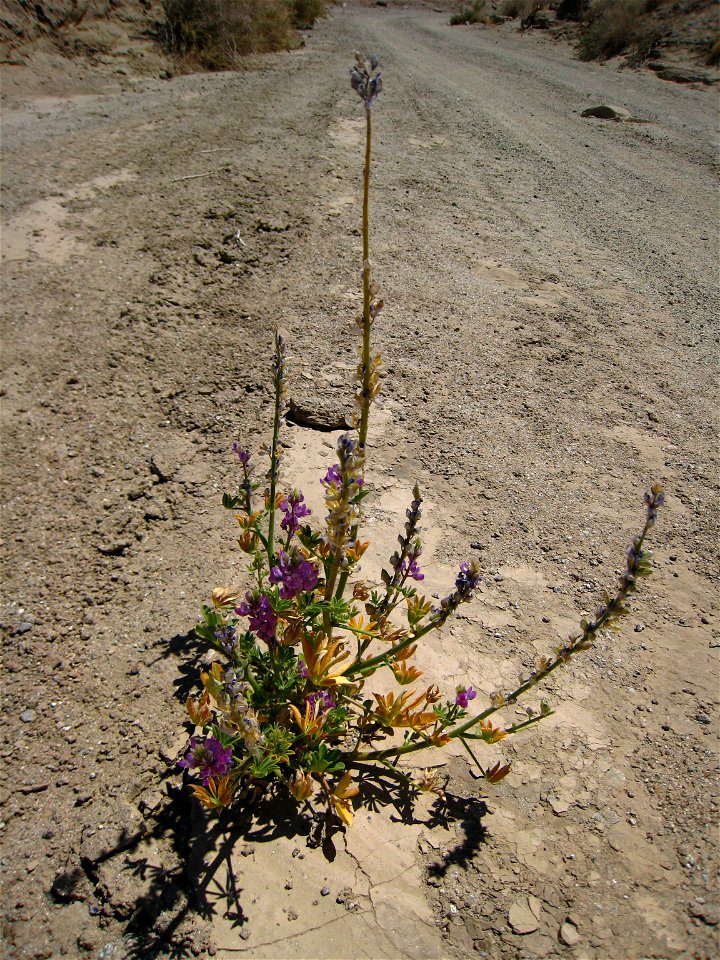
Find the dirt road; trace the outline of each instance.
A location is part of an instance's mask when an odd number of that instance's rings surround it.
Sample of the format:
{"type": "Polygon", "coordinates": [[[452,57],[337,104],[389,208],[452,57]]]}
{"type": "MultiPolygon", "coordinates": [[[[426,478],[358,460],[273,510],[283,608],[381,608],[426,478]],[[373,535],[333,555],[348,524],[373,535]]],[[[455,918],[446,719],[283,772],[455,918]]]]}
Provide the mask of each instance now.
{"type": "MultiPolygon", "coordinates": [[[[6,102],[3,120],[3,326],[2,331],[4,723],[1,752],[3,956],[158,956],[169,942],[177,955],[355,957],[571,956],[579,958],[709,957],[717,951],[718,562],[716,192],[712,91],[670,85],[651,75],[574,62],[564,48],[513,31],[449,28],[446,17],[426,10],[336,8],[296,55],[271,57],[256,72],[155,80],[108,76],[106,87],[80,97],[6,102]],[[283,860],[258,841],[235,863],[239,902],[229,909],[230,886],[211,898],[201,819],[177,791],[184,698],[205,655],[190,635],[200,603],[217,583],[238,582],[242,565],[218,493],[235,482],[229,444],[237,439],[258,450],[269,422],[268,362],[274,325],[285,328],[293,360],[289,393],[304,408],[349,409],[359,284],[362,115],[347,79],[354,49],[377,51],[386,83],[375,113],[373,259],[388,304],[377,333],[386,371],[372,454],[377,503],[369,506],[368,531],[383,543],[416,477],[427,495],[429,590],[439,591],[460,559],[476,555],[487,577],[476,606],[428,654],[427,668],[450,686],[470,681],[486,696],[551,650],[616,581],[626,543],[641,522],[643,490],[660,479],[668,500],[654,537],[657,567],[620,636],[605,639],[546,690],[557,715],[502,754],[515,762],[512,775],[486,796],[486,818],[471,806],[479,788],[459,758],[447,767],[462,814],[452,829],[385,827],[388,810],[363,821],[335,868],[354,861],[357,899],[329,897],[292,918],[283,860]],[[404,901],[352,849],[377,835],[410,871],[414,938],[403,933],[404,901]],[[615,123],[580,117],[600,102],[625,107],[636,121],[615,123]],[[270,882],[262,895],[247,889],[251,861],[270,882]]],[[[301,471],[332,453],[325,433],[289,426],[289,462],[301,471]]]]}

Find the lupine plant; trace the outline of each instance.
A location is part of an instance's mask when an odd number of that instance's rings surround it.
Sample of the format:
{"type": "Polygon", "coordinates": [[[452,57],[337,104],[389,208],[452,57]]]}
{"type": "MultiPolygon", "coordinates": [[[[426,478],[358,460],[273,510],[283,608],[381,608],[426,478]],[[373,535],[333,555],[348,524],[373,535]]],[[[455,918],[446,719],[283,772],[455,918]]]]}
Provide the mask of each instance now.
{"type": "Polygon", "coordinates": [[[325,524],[313,525],[303,493],[284,482],[280,470],[280,438],[286,404],[286,347],[278,333],[272,362],[274,416],[266,470],[258,469],[248,449],[233,443],[238,480],[236,493],[223,495],[223,506],[234,513],[239,529],[239,547],[248,557],[250,588],[240,597],[232,588],[215,588],[196,632],[222,655],[201,673],[202,694],[188,697],[187,710],[195,730],[181,766],[200,780],[191,789],[207,808],[219,809],[269,790],[284,789],[299,804],[321,801],[347,827],[353,823],[353,799],[359,795],[369,766],[380,767],[412,790],[443,791],[435,775],[398,766],[401,757],[460,741],[487,782],[498,783],[511,769],[501,759],[484,768],[472,747],[477,740],[491,745],[533,726],[553,712],[545,702],[527,709],[524,720],[506,725],[497,716],[579,653],[592,647],[601,631],[616,629],[639,579],[650,573],[650,559],[644,545],[664,496],[656,485],[645,496],[645,526],[628,549],[625,571],[614,595],[606,594],[598,611],[512,690],[493,692],[486,704],[474,686],[464,683],[445,696],[435,684],[418,684],[422,674],[413,661],[420,644],[471,599],[482,578],[476,561],[461,562],[452,592],[434,604],[422,595],[421,494],[416,484],[397,547],[375,584],[359,577],[359,564],[369,544],[361,538],[369,413],[380,388],[381,357],[372,350],[371,333],[384,304],[371,276],[369,213],[372,108],[383,88],[376,58],[356,57],[350,83],[362,101],[366,126],[362,223],[363,263],[363,308],[357,319],[360,338],[352,429],[338,439],[336,460],[317,481],[324,488],[325,524]],[[373,679],[382,677],[382,693],[372,689],[373,679]]]}

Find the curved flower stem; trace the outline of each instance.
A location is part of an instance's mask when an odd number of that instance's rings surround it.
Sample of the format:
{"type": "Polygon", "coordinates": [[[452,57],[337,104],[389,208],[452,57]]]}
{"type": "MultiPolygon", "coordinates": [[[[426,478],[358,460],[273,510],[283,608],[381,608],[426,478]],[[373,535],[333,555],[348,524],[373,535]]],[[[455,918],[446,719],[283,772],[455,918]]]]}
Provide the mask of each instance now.
{"type": "MultiPolygon", "coordinates": [[[[557,653],[556,657],[537,670],[498,704],[494,704],[478,715],[472,717],[453,729],[442,732],[451,739],[460,738],[478,724],[484,721],[507,705],[515,702],[526,692],[541,682],[559,667],[565,664],[577,653],[590,647],[597,632],[611,625],[626,613],[623,603],[629,594],[635,590],[637,576],[648,575],[647,560],[642,548],[647,533],[654,522],[653,505],[648,510],[648,518],[640,535],[634,541],[628,553],[627,569],[615,597],[607,600],[594,621],[582,624],[582,632],[571,638],[557,653]]],[[[371,751],[357,755],[356,759],[362,761],[380,761],[425,749],[433,745],[425,740],[377,751],[371,751]]],[[[363,672],[369,664],[387,657],[387,653],[383,656],[361,664],[356,672],[363,672]]],[[[397,646],[407,646],[406,641],[397,646]]],[[[350,675],[352,671],[348,669],[346,676],[350,675]]],[[[529,724],[518,725],[518,729],[529,724]]]]}
{"type": "Polygon", "coordinates": [[[388,661],[398,653],[409,646],[434,629],[436,629],[442,624],[439,622],[431,621],[397,644],[384,652],[366,661],[357,661],[349,667],[345,674],[349,679],[356,674],[366,675],[367,670],[371,672],[388,661]]]}

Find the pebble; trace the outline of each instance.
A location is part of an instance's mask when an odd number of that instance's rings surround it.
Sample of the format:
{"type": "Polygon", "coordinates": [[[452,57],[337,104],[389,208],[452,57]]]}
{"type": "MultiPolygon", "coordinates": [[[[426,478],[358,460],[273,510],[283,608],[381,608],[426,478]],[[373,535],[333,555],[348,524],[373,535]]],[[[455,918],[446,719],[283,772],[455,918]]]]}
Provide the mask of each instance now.
{"type": "Polygon", "coordinates": [[[249,939],[250,935],[250,931],[247,929],[243,928],[239,933],[240,938],[245,941],[249,939]]]}
{"type": "Polygon", "coordinates": [[[539,929],[539,923],[537,918],[532,911],[526,901],[517,901],[510,909],[508,915],[508,922],[515,933],[522,935],[526,935],[534,932],[539,929]]]}
{"type": "Polygon", "coordinates": [[[325,885],[321,890],[320,892],[322,897],[327,897],[330,893],[331,891],[329,886],[325,885]]]}
{"type": "Polygon", "coordinates": [[[576,927],[571,922],[566,922],[561,925],[559,932],[559,938],[563,944],[571,947],[578,944],[581,939],[581,937],[576,927]]]}
{"type": "Polygon", "coordinates": [[[31,709],[27,709],[21,713],[20,718],[24,723],[28,723],[33,722],[36,718],[36,712],[31,709]]]}

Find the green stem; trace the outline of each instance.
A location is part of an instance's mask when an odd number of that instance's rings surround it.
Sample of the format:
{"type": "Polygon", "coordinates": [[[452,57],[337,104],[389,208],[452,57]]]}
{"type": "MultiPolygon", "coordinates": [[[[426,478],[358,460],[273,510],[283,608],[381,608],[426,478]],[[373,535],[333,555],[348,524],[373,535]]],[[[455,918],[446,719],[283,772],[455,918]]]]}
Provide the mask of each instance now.
{"type": "Polygon", "coordinates": [[[463,745],[469,754],[483,776],[485,776],[485,771],[475,754],[472,750],[469,745],[464,738],[460,738],[463,745]]]}
{"type": "Polygon", "coordinates": [[[255,694],[260,694],[260,687],[252,674],[250,670],[249,665],[246,664],[244,671],[244,677],[247,683],[249,683],[253,690],[255,694]]]}
{"type": "MultiPolygon", "coordinates": [[[[271,450],[270,488],[268,509],[269,513],[267,547],[269,566],[273,565],[274,550],[275,506],[276,485],[278,472],[278,458],[277,453],[280,425],[282,397],[282,370],[276,375],[275,382],[273,436],[271,450]]],[[[283,363],[279,355],[280,347],[276,339],[276,351],[278,355],[278,363],[283,363]]]]}
{"type": "MultiPolygon", "coordinates": [[[[490,707],[477,716],[471,718],[452,730],[443,732],[452,739],[460,738],[476,725],[487,719],[508,704],[516,702],[522,695],[542,681],[579,651],[586,648],[579,645],[582,640],[594,635],[600,630],[614,622],[621,614],[618,609],[631,591],[632,587],[624,584],[613,599],[609,601],[595,621],[585,626],[582,633],[572,638],[555,659],[542,669],[535,673],[505,698],[502,704],[490,707]]],[[[356,759],[363,761],[379,761],[418,751],[432,745],[427,742],[418,742],[391,748],[359,754],[356,759]]],[[[392,654],[398,648],[394,648],[382,657],[367,661],[354,671],[364,673],[368,667],[392,654]]],[[[636,553],[641,551],[651,522],[646,522],[637,544],[636,553]]],[[[533,720],[516,726],[516,730],[526,726],[533,720]]],[[[407,640],[397,647],[406,646],[411,641],[407,640]]],[[[350,676],[353,671],[349,670],[345,676],[350,676]]],[[[418,633],[411,640],[422,634],[418,633]]]]}
{"type": "Polygon", "coordinates": [[[387,661],[396,654],[409,646],[440,625],[439,623],[432,621],[427,624],[394,646],[382,653],[368,660],[359,662],[350,666],[345,675],[349,679],[356,674],[360,674],[364,675],[368,670],[373,670],[387,661]]]}

